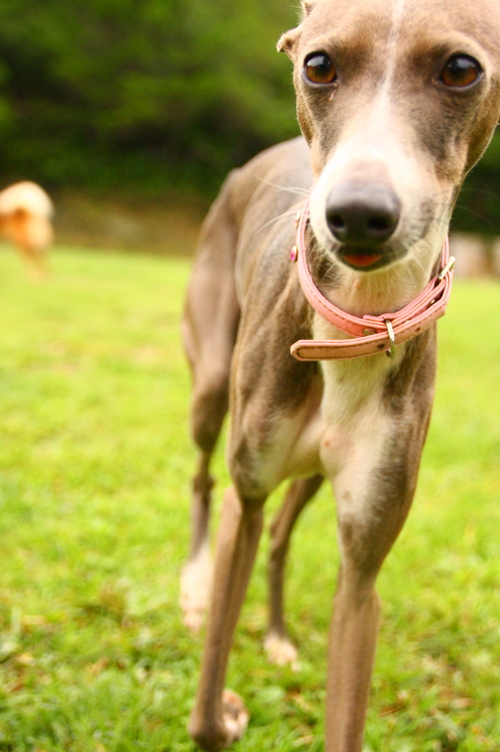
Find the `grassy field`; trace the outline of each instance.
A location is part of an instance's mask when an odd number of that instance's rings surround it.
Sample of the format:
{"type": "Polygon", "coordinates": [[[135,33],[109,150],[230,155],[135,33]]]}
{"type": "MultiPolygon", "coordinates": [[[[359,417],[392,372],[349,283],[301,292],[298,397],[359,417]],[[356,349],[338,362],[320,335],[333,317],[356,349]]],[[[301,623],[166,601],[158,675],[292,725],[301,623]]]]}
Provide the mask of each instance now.
{"type": "MultiPolygon", "coordinates": [[[[54,275],[45,285],[29,285],[14,254],[0,251],[0,737],[0,752],[194,752],[185,730],[197,678],[202,639],[185,633],[178,609],[178,577],[188,542],[188,493],[193,457],[186,426],[189,380],[179,342],[178,325],[188,261],[60,249],[53,256],[54,275]]],[[[456,283],[448,316],[440,324],[440,367],[437,400],[413,512],[380,577],[379,589],[385,603],[366,737],[365,752],[492,752],[500,750],[500,335],[500,294],[494,283],[456,283]]],[[[246,736],[234,752],[318,752],[322,750],[326,634],[337,566],[334,505],[326,489],[306,511],[294,537],[287,592],[290,629],[301,650],[301,672],[269,666],[261,648],[266,622],[265,568],[267,539],[265,535],[237,634],[228,684],[246,697],[253,718],[246,736]]],[[[216,461],[218,499],[227,479],[221,450],[216,461]]],[[[279,502],[277,496],[269,502],[270,514],[279,502]]]]}

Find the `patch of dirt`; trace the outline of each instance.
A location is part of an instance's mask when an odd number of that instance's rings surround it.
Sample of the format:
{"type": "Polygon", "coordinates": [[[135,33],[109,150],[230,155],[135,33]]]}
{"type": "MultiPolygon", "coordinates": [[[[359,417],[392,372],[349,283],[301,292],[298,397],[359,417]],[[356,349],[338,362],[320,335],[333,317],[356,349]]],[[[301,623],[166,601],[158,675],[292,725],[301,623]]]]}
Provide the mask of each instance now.
{"type": "Polygon", "coordinates": [[[55,230],[55,244],[60,245],[75,245],[99,249],[126,250],[171,255],[191,256],[195,248],[200,227],[206,208],[198,199],[190,203],[186,200],[170,199],[149,201],[139,198],[133,201],[118,198],[100,199],[72,192],[53,196],[55,208],[54,224],[55,230]]]}

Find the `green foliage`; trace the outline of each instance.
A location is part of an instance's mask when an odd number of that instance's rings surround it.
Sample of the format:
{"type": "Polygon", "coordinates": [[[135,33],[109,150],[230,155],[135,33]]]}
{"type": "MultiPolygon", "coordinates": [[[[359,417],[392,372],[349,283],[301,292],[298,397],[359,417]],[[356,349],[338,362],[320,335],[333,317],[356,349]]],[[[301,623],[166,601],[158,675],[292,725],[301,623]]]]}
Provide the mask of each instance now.
{"type": "MultiPolygon", "coordinates": [[[[2,424],[0,477],[0,751],[9,752],[196,752],[185,731],[197,681],[202,637],[191,637],[182,626],[178,604],[178,576],[188,548],[189,493],[195,457],[188,435],[189,376],[180,345],[179,320],[189,263],[136,255],[87,253],[65,249],[53,254],[54,275],[45,285],[28,285],[17,257],[1,249],[2,323],[0,330],[0,411],[2,424]]],[[[364,752],[497,752],[500,747],[500,601],[499,480],[500,339],[495,335],[500,303],[495,283],[455,284],[448,314],[439,324],[440,353],[437,397],[413,511],[379,578],[383,615],[364,752]]],[[[301,671],[269,666],[262,648],[265,625],[267,535],[263,538],[255,573],[237,631],[228,684],[244,696],[253,715],[246,736],[233,752],[322,752],[327,631],[338,561],[333,500],[327,486],[304,513],[294,533],[287,580],[287,620],[300,649],[301,671]]],[[[215,460],[217,506],[228,480],[221,446],[215,460]]],[[[268,501],[267,520],[280,503],[280,491],[268,501]]]]}
{"type": "Polygon", "coordinates": [[[500,236],[500,133],[496,132],[483,158],[466,179],[458,202],[452,226],[460,230],[480,233],[491,236],[500,236]]]}
{"type": "MultiPolygon", "coordinates": [[[[290,61],[274,49],[281,33],[295,24],[298,4],[289,0],[191,0],[183,3],[167,0],[2,0],[0,7],[0,160],[3,184],[15,179],[32,178],[52,190],[69,187],[94,191],[126,191],[137,194],[163,194],[170,185],[182,190],[194,188],[205,197],[213,195],[228,169],[241,164],[264,147],[297,134],[290,61]]],[[[500,230],[500,194],[498,174],[500,139],[495,139],[487,156],[466,184],[454,222],[456,228],[497,234],[500,230]]]]}
{"type": "Polygon", "coordinates": [[[184,4],[168,0],[146,0],[140,4],[129,0],[46,0],[41,4],[28,0],[7,1],[0,6],[0,47],[2,54],[0,73],[0,157],[6,173],[24,173],[54,185],[116,185],[123,180],[153,180],[163,173],[163,182],[202,180],[210,189],[227,169],[249,157],[262,146],[297,133],[290,83],[290,63],[274,49],[278,35],[293,22],[294,12],[279,0],[245,2],[194,0],[184,4]]]}

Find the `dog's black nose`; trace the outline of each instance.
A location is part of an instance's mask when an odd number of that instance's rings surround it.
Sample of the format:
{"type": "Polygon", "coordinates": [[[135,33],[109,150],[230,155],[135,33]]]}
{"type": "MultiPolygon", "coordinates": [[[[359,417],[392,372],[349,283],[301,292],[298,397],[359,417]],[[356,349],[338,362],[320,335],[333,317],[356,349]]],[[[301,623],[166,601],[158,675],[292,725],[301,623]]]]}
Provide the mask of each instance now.
{"type": "Polygon", "coordinates": [[[388,188],[384,186],[350,183],[336,186],[330,193],[327,199],[326,212],[327,223],[334,237],[344,244],[357,247],[372,246],[383,242],[392,236],[395,231],[400,219],[401,204],[397,196],[388,188]]]}

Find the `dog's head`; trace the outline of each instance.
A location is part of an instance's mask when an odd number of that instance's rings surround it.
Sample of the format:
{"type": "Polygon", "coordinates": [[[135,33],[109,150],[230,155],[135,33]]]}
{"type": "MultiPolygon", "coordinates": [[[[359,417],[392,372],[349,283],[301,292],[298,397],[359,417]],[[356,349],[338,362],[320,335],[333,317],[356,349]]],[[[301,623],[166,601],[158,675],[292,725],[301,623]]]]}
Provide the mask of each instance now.
{"type": "Polygon", "coordinates": [[[481,156],[493,133],[500,111],[500,3],[496,0],[374,0],[303,0],[303,18],[299,27],[283,35],[278,46],[293,59],[298,117],[304,135],[309,144],[316,182],[311,196],[311,220],[313,231],[322,248],[334,258],[357,271],[376,271],[410,257],[428,274],[444,241],[453,206],[465,175],[481,156]]]}

